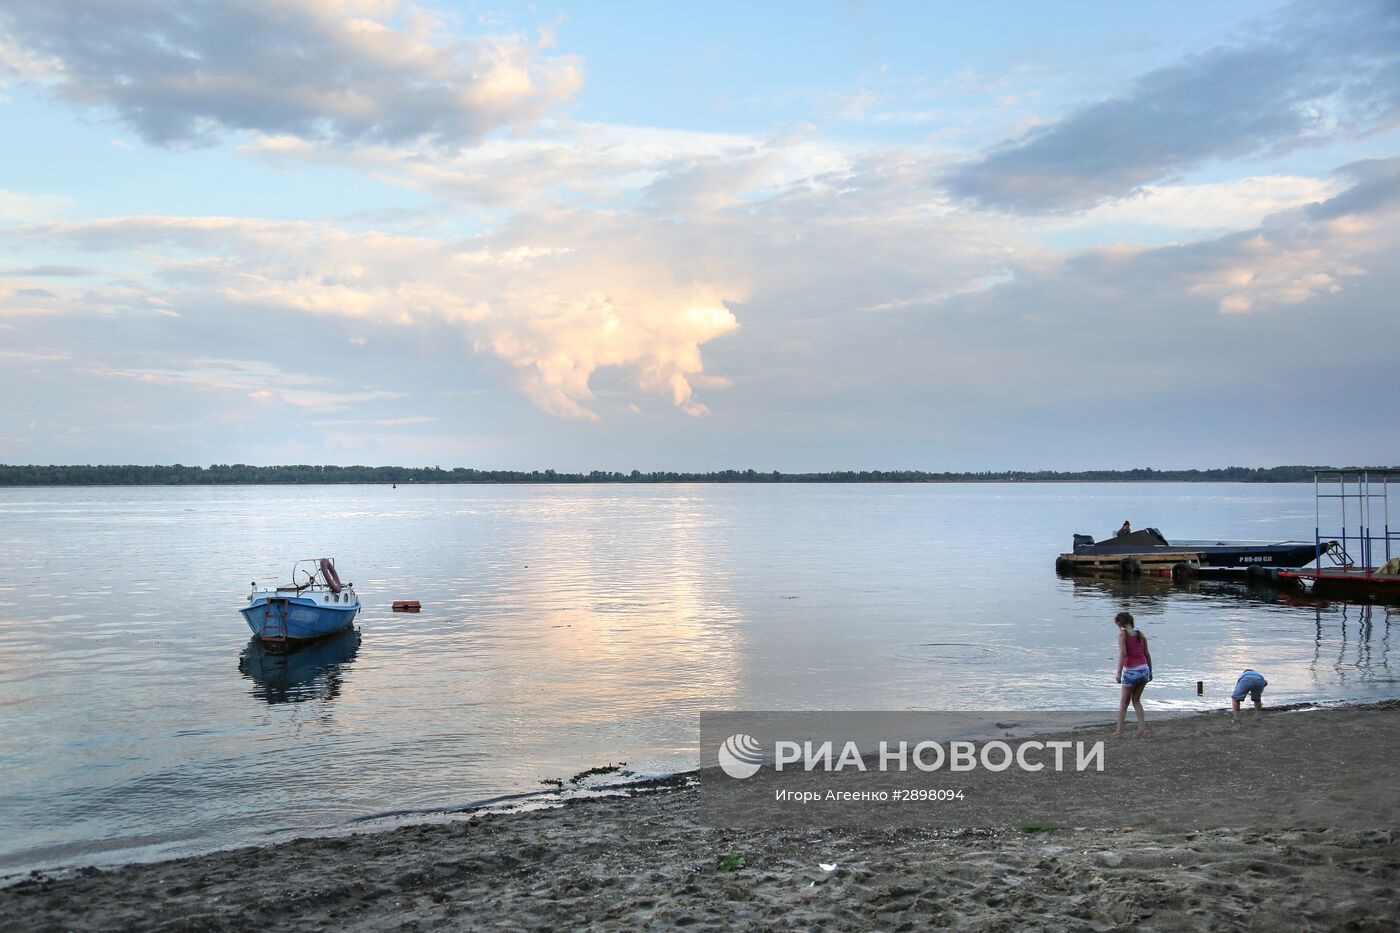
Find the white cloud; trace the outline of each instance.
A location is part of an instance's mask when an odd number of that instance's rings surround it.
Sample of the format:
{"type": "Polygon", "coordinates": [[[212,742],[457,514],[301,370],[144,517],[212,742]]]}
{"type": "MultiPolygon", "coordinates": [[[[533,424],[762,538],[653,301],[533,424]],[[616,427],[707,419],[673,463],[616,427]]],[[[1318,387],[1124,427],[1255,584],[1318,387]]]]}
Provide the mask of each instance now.
{"type": "Polygon", "coordinates": [[[1129,226],[1159,227],[1190,231],[1221,231],[1245,229],[1257,226],[1270,214],[1329,199],[1344,187],[1337,180],[1286,175],[1282,176],[1251,176],[1224,182],[1187,185],[1147,185],[1132,196],[1103,204],[1085,213],[1047,221],[1048,228],[1057,229],[1094,227],[1111,237],[1113,230],[1129,226]]]}
{"type": "Polygon", "coordinates": [[[330,147],[290,135],[257,135],[239,146],[242,153],[277,165],[301,163],[350,168],[387,183],[430,194],[448,201],[497,208],[549,203],[600,204],[627,198],[655,182],[679,178],[690,170],[733,171],[747,165],[743,186],[728,185],[722,190],[732,198],[750,191],[766,192],[846,168],[856,151],[793,133],[765,137],[616,125],[576,123],[543,127],[528,137],[491,138],[470,149],[445,148],[427,143],[408,145],[362,145],[352,148],[330,147]]]}
{"type": "Polygon", "coordinates": [[[88,374],[99,377],[127,380],[148,384],[243,395],[251,399],[284,403],[294,408],[313,413],[341,411],[353,405],[373,400],[399,397],[400,393],[378,390],[347,392],[318,388],[325,378],[286,372],[273,365],[258,361],[213,358],[184,361],[168,361],[165,366],[133,368],[91,369],[88,374]]]}
{"type": "MultiPolygon", "coordinates": [[[[346,317],[376,325],[408,327],[439,322],[462,331],[478,349],[494,354],[517,368],[524,391],[542,408],[556,414],[591,419],[589,379],[600,366],[629,368],[641,390],[663,394],[689,414],[705,414],[705,406],[694,399],[689,377],[703,372],[699,345],[738,326],[724,301],[743,296],[741,290],[712,283],[675,281],[651,256],[622,254],[616,244],[582,242],[587,254],[551,245],[509,244],[497,250],[478,242],[447,243],[429,238],[351,233],[329,225],[220,218],[132,217],[77,223],[43,223],[9,235],[11,240],[58,241],[88,249],[117,250],[149,265],[137,282],[94,289],[57,288],[36,299],[21,288],[0,293],[0,314],[29,312],[37,304],[44,313],[103,313],[139,311],[203,315],[211,305],[269,308],[314,315],[346,317]]],[[[196,376],[164,369],[120,372],[131,378],[188,382],[196,376]]],[[[292,404],[322,405],[317,395],[300,389],[295,396],[282,393],[292,404]]],[[[264,382],[236,384],[250,391],[275,391],[264,382]]],[[[198,379],[223,379],[200,369],[198,379]]]]}
{"type": "Polygon", "coordinates": [[[51,195],[34,195],[0,189],[0,224],[9,223],[30,223],[48,220],[67,215],[72,206],[72,200],[66,197],[51,195]]]}
{"type": "Polygon", "coordinates": [[[58,362],[70,360],[72,355],[65,351],[38,352],[9,350],[0,350],[0,360],[26,364],[32,364],[48,362],[58,362]]]}
{"type": "Polygon", "coordinates": [[[914,153],[843,154],[815,149],[802,137],[788,137],[735,153],[725,146],[652,164],[644,187],[605,205],[564,210],[548,204],[527,204],[489,233],[457,241],[372,231],[357,233],[329,224],[220,217],[127,217],[35,224],[3,234],[11,243],[118,252],[115,265],[133,269],[122,280],[101,286],[53,287],[51,302],[72,312],[146,313],[208,316],[214,308],[267,308],[361,322],[345,339],[367,337],[363,327],[446,326],[462,334],[477,351],[507,362],[519,385],[540,408],[558,415],[596,420],[591,381],[601,369],[618,369],[642,392],[662,396],[691,416],[710,412],[696,390],[720,390],[725,374],[706,373],[701,347],[739,329],[745,301],[781,302],[799,333],[803,316],[834,305],[849,314],[871,305],[904,307],[995,283],[1016,251],[999,229],[953,215],[931,182],[938,166],[914,153]]]}
{"type": "Polygon", "coordinates": [[[550,52],[551,36],[532,40],[519,35],[467,36],[451,31],[449,19],[424,7],[383,0],[228,0],[215,4],[111,3],[104,0],[71,0],[60,4],[10,3],[0,8],[0,73],[47,84],[75,105],[106,107],[148,141],[161,145],[208,141],[227,131],[278,133],[325,142],[396,141],[426,138],[450,145],[474,143],[497,128],[525,126],[581,87],[583,67],[575,57],[550,52]]]}

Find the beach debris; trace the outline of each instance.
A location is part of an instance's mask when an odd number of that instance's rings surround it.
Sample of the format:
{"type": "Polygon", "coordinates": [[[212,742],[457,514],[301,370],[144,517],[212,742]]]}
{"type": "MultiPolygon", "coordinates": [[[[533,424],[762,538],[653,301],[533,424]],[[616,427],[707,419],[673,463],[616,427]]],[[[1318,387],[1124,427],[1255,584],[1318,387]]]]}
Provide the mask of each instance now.
{"type": "Polygon", "coordinates": [[[560,789],[562,789],[564,783],[561,779],[553,778],[548,778],[540,780],[540,784],[560,789]]]}
{"type": "Polygon", "coordinates": [[[747,867],[747,863],[746,856],[740,852],[733,852],[722,857],[718,860],[717,867],[718,871],[731,872],[737,871],[747,867]]]}
{"type": "Polygon", "coordinates": [[[828,873],[836,871],[839,865],[835,863],[818,863],[818,867],[823,871],[828,873]]]}
{"type": "Polygon", "coordinates": [[[611,763],[607,765],[590,768],[579,772],[569,779],[569,783],[577,785],[590,777],[611,774],[627,773],[623,768],[628,762],[624,761],[615,765],[611,763]]]}
{"type": "Polygon", "coordinates": [[[1101,863],[1108,867],[1117,867],[1123,863],[1123,857],[1120,853],[1113,851],[1104,851],[1097,854],[1098,858],[1101,863]]]}

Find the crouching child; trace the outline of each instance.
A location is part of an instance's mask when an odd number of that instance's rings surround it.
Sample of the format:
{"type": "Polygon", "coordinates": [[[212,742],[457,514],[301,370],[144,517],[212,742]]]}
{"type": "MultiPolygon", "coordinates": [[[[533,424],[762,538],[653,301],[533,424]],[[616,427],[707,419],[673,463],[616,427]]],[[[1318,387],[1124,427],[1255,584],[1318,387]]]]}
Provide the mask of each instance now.
{"type": "Polygon", "coordinates": [[[1268,682],[1259,672],[1250,669],[1244,671],[1237,681],[1231,695],[1232,703],[1232,720],[1238,720],[1242,702],[1248,695],[1252,700],[1254,709],[1257,715],[1262,709],[1262,693],[1268,682]]]}

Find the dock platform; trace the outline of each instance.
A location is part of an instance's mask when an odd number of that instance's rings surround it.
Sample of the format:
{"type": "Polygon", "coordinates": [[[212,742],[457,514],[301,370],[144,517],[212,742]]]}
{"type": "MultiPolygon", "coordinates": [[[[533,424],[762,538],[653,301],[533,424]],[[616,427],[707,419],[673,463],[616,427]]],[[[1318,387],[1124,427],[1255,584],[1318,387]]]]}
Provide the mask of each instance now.
{"type": "Polygon", "coordinates": [[[1195,578],[1202,570],[1198,554],[1175,552],[1168,553],[1154,552],[1131,554],[1084,554],[1062,553],[1056,560],[1055,567],[1057,573],[1063,576],[1086,575],[1107,575],[1123,577],[1151,576],[1168,577],[1179,580],[1195,578]]]}
{"type": "Polygon", "coordinates": [[[1367,570],[1335,568],[1331,569],[1280,570],[1278,574],[1280,584],[1294,588],[1311,595],[1357,600],[1384,602],[1400,602],[1400,574],[1385,574],[1367,570]]]}

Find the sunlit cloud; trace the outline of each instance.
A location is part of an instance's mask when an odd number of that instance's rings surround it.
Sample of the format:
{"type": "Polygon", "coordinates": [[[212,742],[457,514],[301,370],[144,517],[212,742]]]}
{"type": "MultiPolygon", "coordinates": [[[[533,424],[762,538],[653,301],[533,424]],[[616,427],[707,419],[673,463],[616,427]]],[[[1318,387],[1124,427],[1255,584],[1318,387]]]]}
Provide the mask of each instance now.
{"type": "MultiPolygon", "coordinates": [[[[210,306],[250,306],[310,315],[342,317],[382,326],[411,327],[436,320],[461,330],[476,348],[509,362],[518,373],[521,387],[541,408],[558,415],[594,420],[589,380],[600,367],[629,368],[639,389],[666,396],[687,414],[705,414],[705,405],[695,399],[690,378],[703,372],[700,345],[738,326],[725,302],[744,297],[742,288],[676,280],[657,257],[613,240],[595,224],[574,246],[509,244],[496,248],[475,240],[454,242],[373,232],[357,234],[329,225],[224,218],[132,217],[77,223],[37,224],[9,234],[11,241],[47,242],[123,254],[122,262],[142,262],[138,283],[31,293],[23,288],[0,294],[0,314],[153,312],[172,315],[206,313],[210,306]]],[[[193,376],[162,371],[122,372],[126,377],[189,381],[193,376]]],[[[252,391],[269,390],[265,380],[245,387],[252,391]]],[[[316,405],[319,399],[304,392],[297,397],[316,405]]]]}

